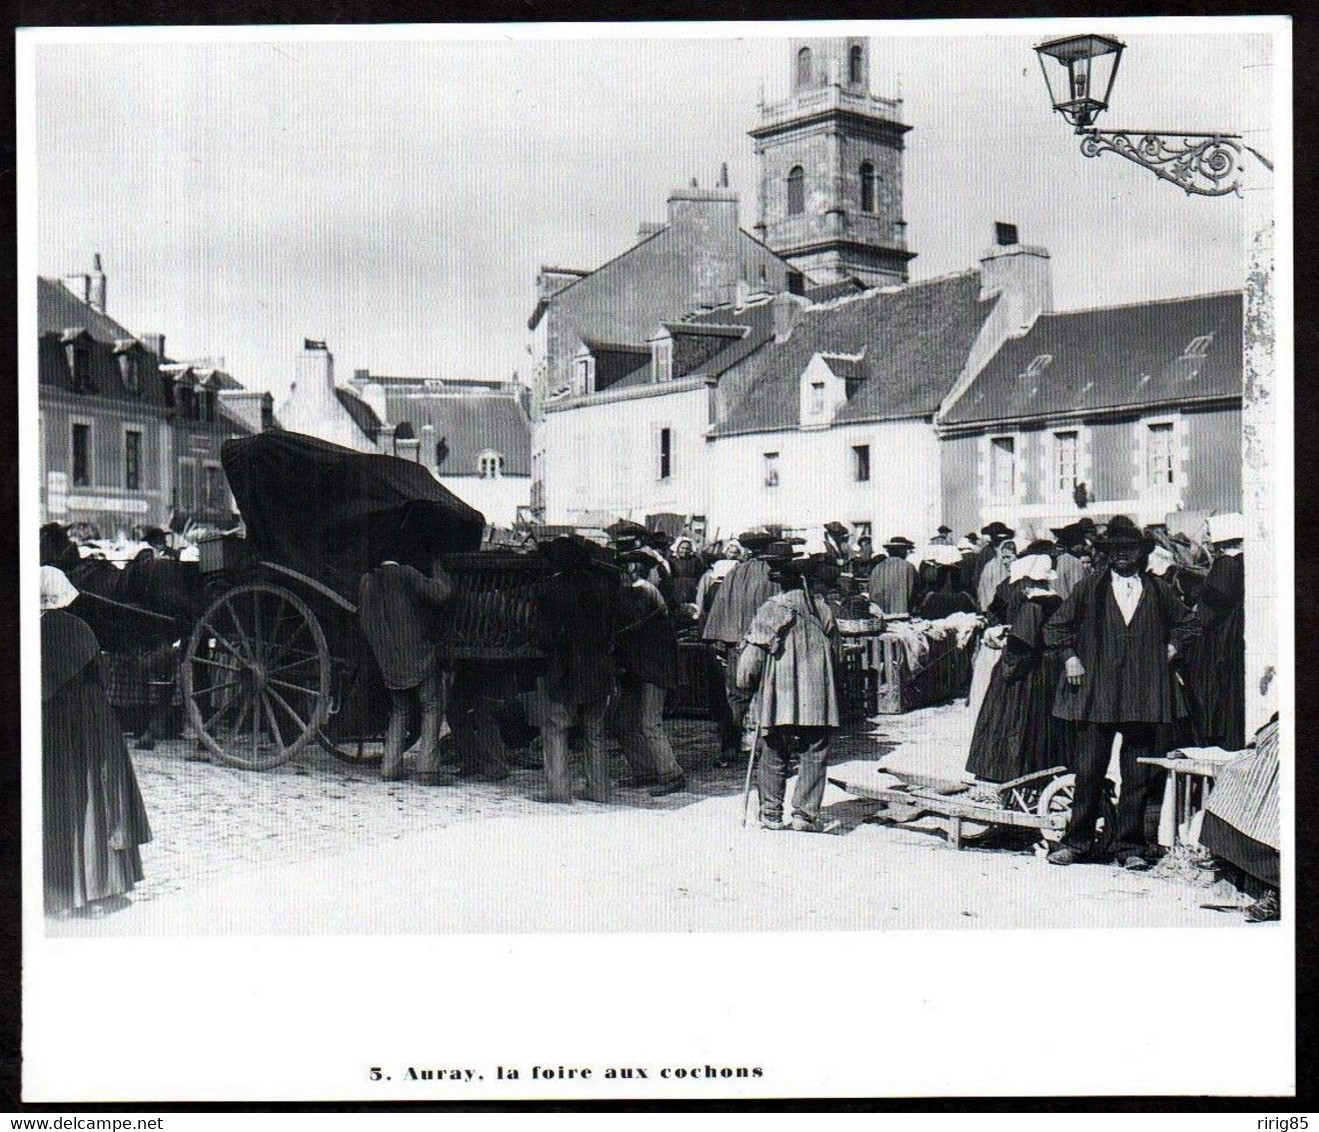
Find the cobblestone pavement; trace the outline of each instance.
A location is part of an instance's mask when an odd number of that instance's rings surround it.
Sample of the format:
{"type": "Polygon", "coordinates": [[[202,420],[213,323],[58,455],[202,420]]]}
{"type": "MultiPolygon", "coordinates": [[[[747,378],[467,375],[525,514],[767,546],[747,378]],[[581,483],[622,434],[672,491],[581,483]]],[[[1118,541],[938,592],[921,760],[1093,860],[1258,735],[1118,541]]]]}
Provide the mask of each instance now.
{"type": "MultiPolygon", "coordinates": [[[[49,922],[52,935],[80,935],[535,931],[873,929],[891,927],[1223,926],[1241,920],[1200,909],[1196,889],[1147,874],[1134,876],[1108,866],[1050,867],[1028,846],[953,852],[930,820],[900,827],[867,821],[875,806],[828,787],[824,811],[839,836],[807,837],[740,827],[738,811],[745,766],[717,767],[714,725],[673,719],[668,725],[678,759],[688,771],[688,790],[655,800],[642,791],[620,791],[614,805],[545,806],[532,799],[543,784],[539,770],[517,770],[500,784],[466,782],[443,789],[380,781],[374,768],[349,766],[316,749],[266,773],[186,760],[182,741],[133,754],[156,839],[143,850],[147,878],[134,892],[132,908],[102,920],[49,922]]],[[[969,725],[964,704],[956,703],[854,725],[836,738],[831,754],[831,777],[872,774],[881,766],[956,779],[964,765],[969,725]]],[[[625,770],[615,751],[614,773],[625,770]]]]}
{"type": "MultiPolygon", "coordinates": [[[[234,869],[307,859],[458,823],[545,812],[532,796],[544,786],[540,771],[515,768],[509,778],[496,784],[463,780],[455,787],[421,787],[409,781],[381,782],[375,767],[348,765],[318,748],[309,748],[284,765],[265,772],[244,770],[216,761],[192,762],[184,759],[192,743],[181,740],[160,743],[153,751],[131,751],[152,826],[154,840],[143,849],[145,879],[131,894],[135,902],[150,901],[188,888],[199,880],[234,869]]],[[[690,772],[687,791],[654,800],[644,791],[619,792],[619,804],[650,810],[676,810],[702,798],[742,792],[745,765],[717,768],[714,757],[718,743],[714,724],[674,719],[667,724],[677,759],[690,772]]],[[[863,731],[842,737],[835,745],[834,761],[863,755],[874,747],[863,731]]],[[[611,764],[616,778],[626,772],[626,765],[613,742],[611,764]]]]}

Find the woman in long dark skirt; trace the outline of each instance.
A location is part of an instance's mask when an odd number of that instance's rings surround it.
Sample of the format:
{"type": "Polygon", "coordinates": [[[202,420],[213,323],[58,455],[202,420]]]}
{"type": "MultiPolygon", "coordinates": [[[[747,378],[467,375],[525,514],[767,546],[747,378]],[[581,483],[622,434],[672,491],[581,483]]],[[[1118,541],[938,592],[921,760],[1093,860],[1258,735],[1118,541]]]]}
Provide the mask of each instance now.
{"type": "Polygon", "coordinates": [[[1061,658],[1045,652],[1042,628],[1063,600],[1048,587],[1052,564],[1048,555],[1042,554],[1020,560],[1022,599],[1016,609],[974,730],[966,771],[978,781],[998,784],[1062,763],[1063,725],[1052,717],[1052,704],[1062,669],[1061,658]]]}
{"type": "Polygon", "coordinates": [[[151,839],[148,820],[120,725],[106,697],[99,671],[100,648],[87,623],[63,610],[78,594],[60,570],[43,566],[41,585],[42,736],[43,750],[43,846],[45,909],[48,915],[99,915],[127,906],[127,894],[143,876],[139,846],[151,839]]]}
{"type": "Polygon", "coordinates": [[[1195,612],[1203,630],[1188,659],[1189,679],[1194,697],[1197,737],[1201,744],[1239,751],[1245,747],[1244,575],[1242,552],[1245,522],[1238,514],[1210,517],[1210,535],[1218,554],[1200,590],[1195,612]]]}

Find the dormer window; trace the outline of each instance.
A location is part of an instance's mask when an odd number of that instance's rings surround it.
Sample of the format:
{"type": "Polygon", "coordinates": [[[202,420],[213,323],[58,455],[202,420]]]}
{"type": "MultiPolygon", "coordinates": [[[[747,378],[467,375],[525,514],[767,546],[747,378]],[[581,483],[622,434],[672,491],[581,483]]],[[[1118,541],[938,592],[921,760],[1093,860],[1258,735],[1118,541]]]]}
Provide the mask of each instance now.
{"type": "Polygon", "coordinates": [[[588,351],[584,350],[576,355],[575,364],[574,387],[576,392],[580,394],[588,394],[595,391],[595,357],[588,351]]]}
{"type": "Polygon", "coordinates": [[[1021,376],[1027,378],[1031,378],[1039,376],[1053,361],[1053,355],[1047,354],[1040,354],[1034,357],[1023,372],[1021,376]]]}
{"type": "Polygon", "coordinates": [[[121,382],[125,390],[132,395],[139,395],[141,391],[140,363],[138,358],[133,352],[124,352],[119,354],[117,359],[120,371],[121,382]]]}
{"type": "Polygon", "coordinates": [[[1213,341],[1213,333],[1194,337],[1184,350],[1183,357],[1189,359],[1204,359],[1213,341]]]}
{"type": "Polygon", "coordinates": [[[478,458],[478,473],[481,479],[501,479],[504,466],[504,457],[499,453],[492,450],[487,450],[482,452],[478,458]]]}
{"type": "Polygon", "coordinates": [[[652,350],[651,372],[652,380],[657,383],[672,381],[673,376],[673,343],[671,338],[666,337],[653,340],[651,344],[652,350]]]}
{"type": "Polygon", "coordinates": [[[68,348],[68,356],[74,392],[88,392],[92,389],[91,377],[90,352],[84,345],[73,345],[68,348]]]}

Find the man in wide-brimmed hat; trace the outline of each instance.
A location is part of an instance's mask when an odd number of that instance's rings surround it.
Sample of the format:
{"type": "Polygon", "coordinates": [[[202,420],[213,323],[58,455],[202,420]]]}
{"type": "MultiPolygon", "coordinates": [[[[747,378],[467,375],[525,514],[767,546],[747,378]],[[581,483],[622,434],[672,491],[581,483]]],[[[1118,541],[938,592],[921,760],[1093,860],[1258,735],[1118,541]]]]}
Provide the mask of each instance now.
{"type": "Polygon", "coordinates": [[[767,556],[772,577],[784,588],[760,606],[746,635],[737,670],[737,685],[746,695],[754,689],[755,719],[766,740],[758,774],[759,814],[762,827],[774,830],[784,829],[783,810],[786,780],[795,761],[798,781],[793,793],[791,829],[802,832],[823,832],[820,814],[830,738],[840,724],[833,661],[837,627],[827,601],[811,593],[810,579],[821,570],[833,568],[827,556],[801,557],[789,541],[774,543],[767,556]]]}
{"type": "Polygon", "coordinates": [[[918,588],[918,570],[906,559],[915,546],[909,539],[899,534],[883,544],[887,556],[872,568],[868,583],[868,592],[872,603],[890,616],[910,614],[915,602],[918,588]]]}
{"type": "Polygon", "coordinates": [[[776,537],[767,528],[759,527],[745,531],[736,539],[749,556],[731,569],[715,593],[702,634],[704,640],[712,642],[724,671],[727,709],[721,720],[721,763],[728,764],[737,759],[740,750],[750,750],[753,734],[746,730],[749,696],[736,685],[737,662],[743,639],[761,605],[782,589],[771,579],[766,554],[776,537]]]}
{"type": "Polygon", "coordinates": [[[1090,542],[1092,528],[1088,528],[1080,521],[1052,529],[1061,551],[1056,562],[1056,577],[1053,585],[1058,594],[1065,599],[1076,585],[1089,574],[1090,542]]]}
{"type": "Polygon", "coordinates": [[[575,723],[582,728],[586,799],[606,803],[613,798],[604,743],[604,723],[609,700],[616,690],[613,655],[619,582],[608,551],[576,535],[557,537],[539,548],[554,572],[538,586],[538,644],[546,659],[533,701],[532,722],[541,727],[547,791],[538,801],[572,803],[572,769],[569,761],[568,732],[575,723]]]}
{"type": "Polygon", "coordinates": [[[1173,657],[1186,650],[1200,630],[1194,617],[1164,580],[1141,572],[1143,563],[1154,544],[1126,515],[1113,517],[1098,545],[1108,555],[1107,569],[1080,581],[1044,628],[1045,644],[1065,656],[1065,670],[1055,698],[1053,715],[1071,723],[1070,763],[1076,777],[1072,812],[1059,847],[1048,856],[1051,863],[1069,866],[1093,853],[1097,822],[1102,811],[1106,774],[1115,737],[1121,734],[1121,786],[1115,828],[1106,832],[1110,851],[1124,868],[1138,870],[1149,867],[1143,821],[1152,777],[1138,758],[1163,755],[1159,739],[1185,712],[1169,666],[1173,657]]]}
{"type": "Polygon", "coordinates": [[[850,529],[841,522],[835,520],[825,524],[823,528],[825,547],[826,551],[840,569],[846,566],[851,558],[851,549],[849,543],[850,529]]]}

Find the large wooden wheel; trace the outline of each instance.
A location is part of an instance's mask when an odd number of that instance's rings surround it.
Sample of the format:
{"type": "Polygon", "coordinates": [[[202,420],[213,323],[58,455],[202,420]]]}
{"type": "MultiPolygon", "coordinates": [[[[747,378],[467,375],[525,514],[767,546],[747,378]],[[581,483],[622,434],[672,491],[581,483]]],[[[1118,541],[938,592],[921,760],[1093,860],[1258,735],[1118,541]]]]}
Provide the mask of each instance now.
{"type": "MultiPolygon", "coordinates": [[[[1065,820],[1070,818],[1075,790],[1075,774],[1068,773],[1053,779],[1040,793],[1035,812],[1041,816],[1061,816],[1065,820]]],[[[1116,812],[1113,800],[1112,782],[1106,782],[1101,802],[1101,816],[1097,826],[1100,830],[1108,832],[1114,828],[1116,812]]],[[[1061,839],[1063,830],[1059,829],[1043,829],[1042,834],[1045,841],[1056,843],[1061,839]]]]}
{"type": "Polygon", "coordinates": [[[183,689],[189,719],[201,742],[223,761],[242,768],[264,770],[286,762],[317,737],[330,708],[331,660],[324,632],[312,610],[298,596],[280,587],[255,582],[227,591],[212,603],[194,628],[183,663],[183,689]]]}

